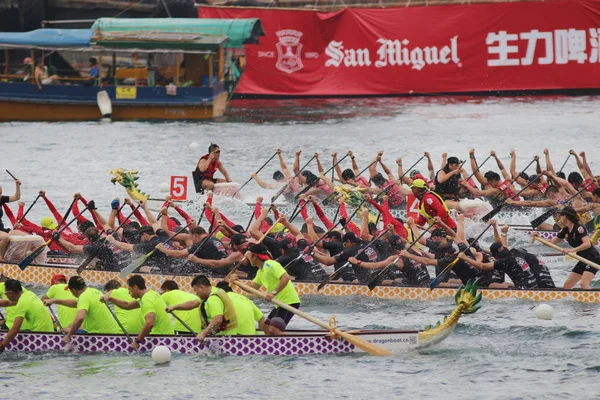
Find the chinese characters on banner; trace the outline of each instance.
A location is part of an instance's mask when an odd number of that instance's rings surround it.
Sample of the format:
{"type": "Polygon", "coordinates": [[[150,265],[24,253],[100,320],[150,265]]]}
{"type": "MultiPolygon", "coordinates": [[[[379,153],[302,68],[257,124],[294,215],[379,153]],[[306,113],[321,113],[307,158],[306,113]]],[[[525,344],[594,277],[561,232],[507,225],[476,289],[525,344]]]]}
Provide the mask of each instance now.
{"type": "Polygon", "coordinates": [[[404,7],[380,9],[346,9],[333,13],[322,12],[268,9],[199,7],[200,18],[260,18],[267,36],[258,45],[246,47],[247,65],[236,93],[267,95],[368,95],[475,92],[525,90],[597,88],[600,69],[600,1],[559,0],[548,2],[521,2],[429,7],[404,7]]]}

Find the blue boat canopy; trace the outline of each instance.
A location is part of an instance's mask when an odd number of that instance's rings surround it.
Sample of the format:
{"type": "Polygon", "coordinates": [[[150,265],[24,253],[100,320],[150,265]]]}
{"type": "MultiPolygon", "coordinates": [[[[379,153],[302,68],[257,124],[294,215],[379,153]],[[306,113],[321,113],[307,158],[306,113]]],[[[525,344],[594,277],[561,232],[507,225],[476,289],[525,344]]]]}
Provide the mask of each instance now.
{"type": "Polygon", "coordinates": [[[26,32],[0,32],[0,48],[9,48],[13,47],[26,48],[42,48],[47,47],[56,48],[79,47],[89,47],[92,34],[92,29],[37,29],[37,30],[26,32]]]}

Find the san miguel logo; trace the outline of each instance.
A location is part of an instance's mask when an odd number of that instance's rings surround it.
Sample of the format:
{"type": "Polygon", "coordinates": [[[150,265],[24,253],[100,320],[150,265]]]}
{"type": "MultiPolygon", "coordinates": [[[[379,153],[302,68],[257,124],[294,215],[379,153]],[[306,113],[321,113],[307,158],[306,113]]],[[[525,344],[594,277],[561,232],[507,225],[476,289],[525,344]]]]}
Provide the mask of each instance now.
{"type": "Polygon", "coordinates": [[[279,41],[276,46],[278,53],[278,58],[275,67],[280,70],[289,74],[301,70],[303,66],[301,58],[302,43],[300,43],[300,39],[303,35],[303,33],[292,29],[286,29],[275,32],[279,39],[279,41]]]}

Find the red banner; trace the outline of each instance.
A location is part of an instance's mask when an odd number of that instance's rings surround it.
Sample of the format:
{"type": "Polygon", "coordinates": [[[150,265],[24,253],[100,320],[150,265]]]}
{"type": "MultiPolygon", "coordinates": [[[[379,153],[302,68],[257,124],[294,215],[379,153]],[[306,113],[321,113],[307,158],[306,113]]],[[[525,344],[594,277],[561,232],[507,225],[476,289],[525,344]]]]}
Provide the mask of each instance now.
{"type": "Polygon", "coordinates": [[[261,39],[261,44],[247,47],[247,68],[237,88],[237,93],[266,95],[369,95],[499,91],[520,90],[597,88],[600,69],[600,1],[566,1],[497,3],[489,4],[371,9],[347,9],[330,13],[306,11],[241,8],[221,8],[199,7],[200,18],[261,18],[267,37],[261,39]]]}

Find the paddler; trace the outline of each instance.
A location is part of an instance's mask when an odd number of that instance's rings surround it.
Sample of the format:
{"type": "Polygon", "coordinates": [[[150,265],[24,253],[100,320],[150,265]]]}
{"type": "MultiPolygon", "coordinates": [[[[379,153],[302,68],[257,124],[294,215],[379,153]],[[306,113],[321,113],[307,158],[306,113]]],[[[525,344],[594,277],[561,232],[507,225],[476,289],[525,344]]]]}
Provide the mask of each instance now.
{"type": "MultiPolygon", "coordinates": [[[[28,330],[34,332],[53,332],[54,328],[50,314],[48,310],[37,296],[32,291],[24,291],[19,281],[14,279],[8,279],[5,283],[4,292],[7,297],[11,307],[14,307],[14,323],[4,338],[0,343],[0,352],[4,351],[5,348],[21,330],[23,322],[27,321],[28,330]]],[[[7,304],[1,304],[8,300],[0,300],[0,305],[7,306],[7,304]]]]}
{"type": "Polygon", "coordinates": [[[245,296],[234,292],[227,281],[222,281],[217,283],[216,288],[224,290],[230,298],[236,310],[237,320],[237,335],[255,335],[257,330],[257,324],[259,329],[262,330],[264,326],[264,316],[263,314],[254,303],[254,302],[245,296]]]}
{"type": "MultiPolygon", "coordinates": [[[[62,274],[55,274],[51,280],[51,285],[46,294],[41,297],[42,302],[43,301],[50,298],[78,300],[69,291],[64,289],[67,287],[67,278],[62,274]]],[[[69,327],[73,322],[77,313],[77,309],[58,304],[58,318],[61,325],[65,328],[69,327]]]]}
{"type": "MultiPolygon", "coordinates": [[[[141,309],[126,310],[118,307],[114,307],[114,313],[125,329],[129,334],[138,334],[143,328],[145,321],[141,311],[141,309]]],[[[111,297],[129,302],[136,300],[129,294],[128,288],[122,287],[120,282],[114,279],[107,282],[104,286],[104,293],[111,292],[111,297]]]]}
{"type": "Polygon", "coordinates": [[[450,215],[449,210],[442,197],[436,193],[428,190],[426,183],[421,179],[416,179],[410,186],[413,196],[419,200],[419,216],[416,224],[423,225],[426,223],[433,224],[435,217],[439,217],[442,221],[444,223],[452,229],[456,230],[457,226],[456,222],[450,215]]]}
{"type": "MultiPolygon", "coordinates": [[[[566,206],[560,212],[560,222],[564,228],[550,242],[556,245],[565,239],[572,249],[563,248],[562,253],[566,255],[571,252],[573,252],[582,257],[594,263],[600,263],[600,253],[592,244],[585,227],[579,223],[579,217],[576,211],[571,206],[566,206]]],[[[583,289],[590,289],[590,283],[598,270],[583,262],[579,261],[572,270],[566,280],[563,286],[566,289],[572,289],[578,282],[583,289]]],[[[533,235],[539,235],[535,231],[533,235]]]]}
{"type": "MultiPolygon", "coordinates": [[[[14,322],[15,316],[15,309],[16,308],[12,307],[5,308],[5,313],[4,320],[0,320],[0,328],[6,327],[9,329],[11,328],[14,322]]],[[[10,305],[8,298],[5,293],[5,282],[10,279],[0,271],[0,303],[2,300],[7,301],[3,304],[10,305]]],[[[28,330],[27,321],[23,321],[21,328],[23,330],[28,330]]]]}
{"type": "Polygon", "coordinates": [[[44,304],[49,305],[56,304],[78,309],[75,318],[69,329],[65,328],[66,334],[63,339],[66,343],[70,342],[73,335],[77,333],[86,333],[117,334],[121,332],[106,305],[101,303],[102,292],[97,289],[88,287],[84,279],[80,276],[72,276],[64,290],[69,290],[77,300],[52,298],[44,300],[44,304]]]}
{"type": "Polygon", "coordinates": [[[447,199],[457,201],[459,200],[458,193],[459,195],[460,187],[461,173],[465,174],[464,170],[461,166],[460,160],[456,157],[453,156],[448,158],[445,166],[436,173],[434,181],[435,185],[435,192],[439,194],[443,199],[447,199]]]}
{"type": "Polygon", "coordinates": [[[4,204],[20,200],[21,194],[20,188],[21,186],[21,182],[18,178],[15,181],[16,190],[15,188],[15,193],[9,196],[3,195],[2,187],[0,185],[0,240],[2,237],[2,235],[7,233],[9,229],[5,228],[2,221],[3,212],[2,207],[4,204]]]}
{"type": "Polygon", "coordinates": [[[236,335],[238,322],[236,308],[226,292],[221,289],[213,288],[208,278],[204,275],[197,275],[191,282],[192,288],[199,299],[190,300],[184,303],[169,306],[165,309],[169,313],[179,310],[193,310],[200,307],[200,314],[202,321],[203,330],[198,333],[196,337],[202,343],[207,337],[215,335],[236,335]]]}
{"type": "Polygon", "coordinates": [[[206,190],[214,190],[215,183],[231,182],[231,179],[227,171],[220,160],[220,153],[221,151],[218,145],[211,143],[208,149],[208,153],[202,156],[198,162],[197,167],[192,173],[196,192],[198,193],[202,193],[206,190]],[[217,170],[221,172],[225,179],[220,179],[214,178],[214,175],[217,170]]]}
{"type": "Polygon", "coordinates": [[[167,335],[174,334],[174,328],[170,316],[165,312],[166,304],[159,294],[155,291],[147,288],[144,278],[140,275],[132,275],[127,281],[129,292],[134,301],[126,301],[113,297],[111,292],[106,293],[102,298],[103,303],[107,301],[111,302],[116,306],[126,310],[141,309],[145,322],[141,331],[130,345],[132,348],[137,349],[147,335],[167,335]]]}
{"type": "MultiPolygon", "coordinates": [[[[281,264],[271,258],[266,246],[262,244],[254,244],[249,246],[246,255],[251,264],[258,269],[256,276],[249,285],[256,289],[263,287],[267,288],[268,293],[265,298],[269,302],[274,298],[297,309],[300,309],[300,299],[292,282],[291,278],[281,264]]],[[[282,308],[276,306],[267,317],[264,328],[265,333],[271,335],[282,335],[294,314],[282,308]]],[[[235,282],[238,278],[235,274],[231,276],[231,280],[235,282]]]]}
{"type": "Polygon", "coordinates": [[[471,166],[474,172],[475,177],[483,187],[484,189],[480,190],[471,186],[466,182],[461,182],[462,186],[475,196],[488,198],[494,207],[499,204],[505,199],[510,198],[519,199],[518,197],[514,197],[516,191],[511,182],[510,176],[499,159],[494,151],[491,151],[490,154],[496,161],[498,167],[502,173],[502,177],[497,173],[493,171],[488,171],[484,174],[482,174],[475,162],[475,152],[473,148],[469,152],[471,160],[471,166]]]}
{"type": "MultiPolygon", "coordinates": [[[[180,290],[178,284],[173,280],[165,280],[162,284],[160,288],[162,292],[161,296],[167,306],[170,306],[184,303],[191,300],[198,300],[197,296],[193,294],[180,290]]],[[[202,328],[200,315],[197,311],[189,310],[187,311],[182,311],[177,313],[177,317],[181,319],[191,328],[193,332],[199,332],[202,328]]],[[[174,321],[175,334],[187,334],[192,333],[181,323],[176,318],[174,321]]]]}

